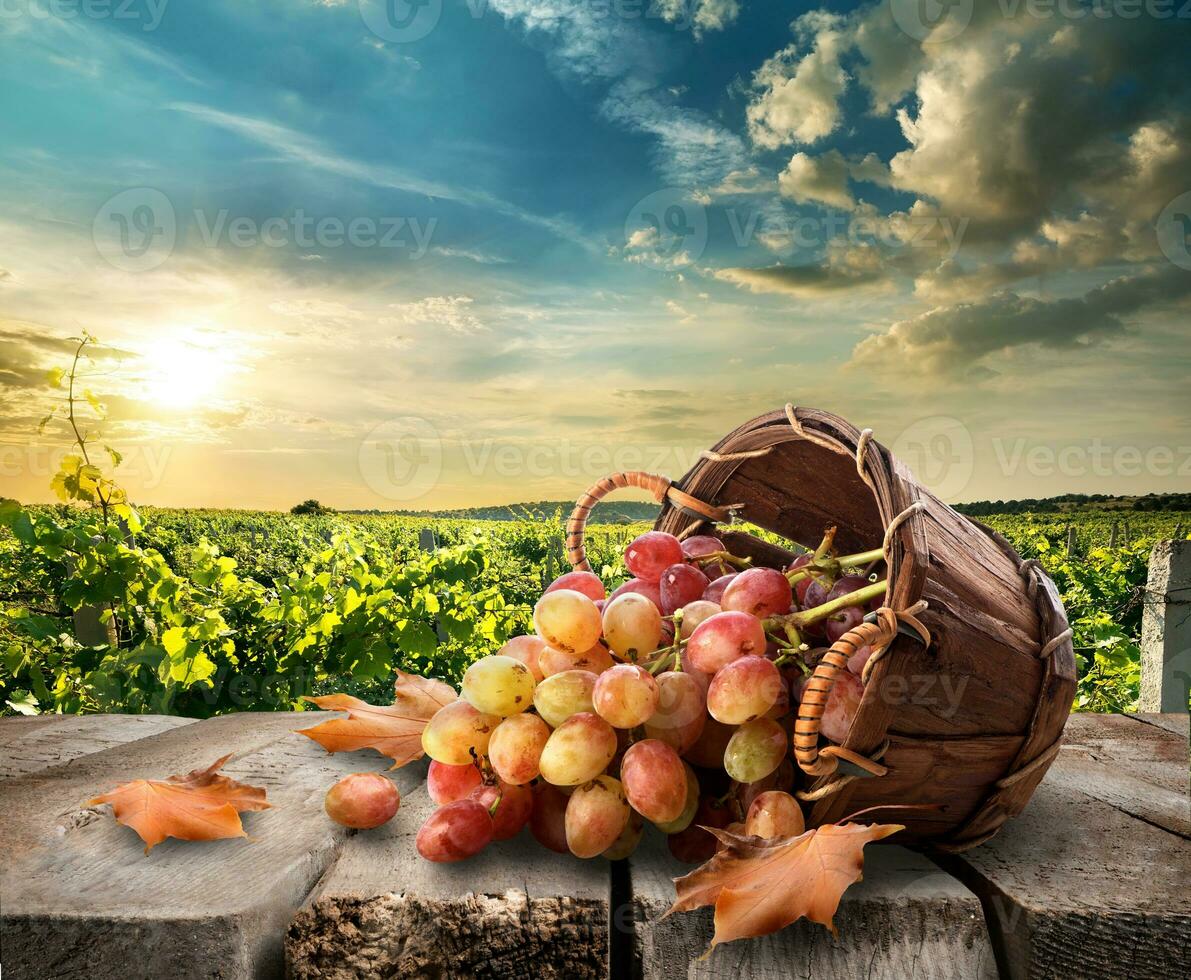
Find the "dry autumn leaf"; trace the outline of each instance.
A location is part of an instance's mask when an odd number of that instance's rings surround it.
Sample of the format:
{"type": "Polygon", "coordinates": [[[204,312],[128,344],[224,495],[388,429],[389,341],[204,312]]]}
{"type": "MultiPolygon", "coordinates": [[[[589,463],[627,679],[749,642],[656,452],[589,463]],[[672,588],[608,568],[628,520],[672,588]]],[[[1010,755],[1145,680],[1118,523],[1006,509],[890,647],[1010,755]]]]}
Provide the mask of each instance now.
{"type": "Polygon", "coordinates": [[[715,904],[715,932],[708,952],[719,943],[773,933],[804,916],[836,932],[832,919],[844,891],[862,876],[864,845],[902,830],[902,825],[827,824],[796,837],[767,839],[743,836],[713,828],[705,827],[727,846],[694,872],[675,880],[677,898],[667,914],[715,904]]]}
{"type": "Polygon", "coordinates": [[[458,699],[455,690],[444,682],[398,672],[394,704],[382,706],[372,705],[343,693],[305,699],[327,710],[348,711],[348,718],[330,720],[298,732],[317,742],[330,752],[352,751],[364,748],[372,748],[394,760],[393,770],[423,756],[421,736],[427,722],[442,707],[458,699]]]}
{"type": "Polygon", "coordinates": [[[164,780],[134,780],[88,801],[88,806],[111,803],[116,821],[132,828],[145,841],[145,854],[168,836],[185,840],[211,840],[246,836],[239,816],[240,812],[269,809],[265,789],[242,784],[217,772],[231,757],[229,753],[205,769],[195,770],[184,776],[174,775],[164,780]]]}

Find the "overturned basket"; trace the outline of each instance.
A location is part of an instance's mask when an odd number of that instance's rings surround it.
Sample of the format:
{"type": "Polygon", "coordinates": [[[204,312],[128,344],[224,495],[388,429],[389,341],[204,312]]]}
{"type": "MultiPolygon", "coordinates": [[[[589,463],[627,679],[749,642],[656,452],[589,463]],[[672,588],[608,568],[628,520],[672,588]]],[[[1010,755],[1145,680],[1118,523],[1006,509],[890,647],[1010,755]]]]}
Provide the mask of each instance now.
{"type": "MultiPolygon", "coordinates": [[[[794,735],[795,759],[811,781],[800,795],[811,804],[810,825],[834,821],[863,808],[885,804],[939,804],[943,809],[910,811],[896,818],[907,827],[898,842],[926,841],[958,851],[984,842],[1024,807],[1057,752],[1076,686],[1071,634],[1058,593],[1035,561],[1022,561],[1002,535],[957,513],[924,489],[889,451],[843,419],[825,412],[789,406],[748,422],[725,437],[677,483],[646,473],[617,473],[599,482],[580,499],[568,524],[568,558],[575,567],[587,567],[582,537],[588,513],[599,499],[618,488],[649,489],[663,506],[655,527],[682,537],[739,518],[811,547],[829,524],[839,526],[836,544],[844,553],[861,551],[883,540],[889,568],[887,608],[840,639],[817,666],[799,708],[794,735]],[[881,651],[866,664],[864,697],[843,746],[820,746],[819,722],[831,685],[853,649],[868,644],[881,651]]],[[[795,554],[742,532],[717,531],[733,552],[774,568],[787,566],[795,554]]]]}

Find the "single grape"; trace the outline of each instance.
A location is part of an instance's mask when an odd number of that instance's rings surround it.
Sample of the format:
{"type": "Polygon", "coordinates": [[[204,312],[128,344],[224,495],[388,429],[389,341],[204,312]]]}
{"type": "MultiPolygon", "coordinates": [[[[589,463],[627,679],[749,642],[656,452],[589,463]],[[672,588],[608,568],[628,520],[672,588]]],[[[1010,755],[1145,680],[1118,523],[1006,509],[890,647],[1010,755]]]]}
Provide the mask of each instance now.
{"type": "Polygon", "coordinates": [[[433,862],[452,862],[462,860],[477,854],[493,840],[493,821],[486,808],[475,800],[465,799],[443,806],[430,815],[418,832],[416,839],[416,848],[422,857],[433,862]]]}
{"type": "Polygon", "coordinates": [[[711,717],[724,724],[737,725],[765,715],[774,706],[782,692],[783,683],[780,672],[773,662],[762,656],[749,655],[730,662],[717,672],[712,679],[707,696],[707,707],[711,717]]]}
{"type": "Polygon", "coordinates": [[[324,802],[326,812],[333,821],[346,827],[357,829],[370,829],[382,825],[395,815],[400,805],[400,796],[396,786],[384,775],[373,771],[348,775],[337,782],[327,791],[324,802]]]}
{"type": "Polygon", "coordinates": [[[534,686],[534,678],[529,668],[519,660],[501,655],[492,655],[477,660],[468,667],[463,676],[461,686],[461,695],[479,711],[504,717],[522,712],[532,704],[534,686]]]}
{"type": "Polygon", "coordinates": [[[683,763],[672,747],[657,739],[647,739],[635,743],[625,752],[620,771],[625,794],[633,808],[653,823],[664,823],[676,819],[682,811],[686,801],[686,778],[683,763]]]}
{"type": "Polygon", "coordinates": [[[543,594],[564,589],[580,592],[594,601],[603,600],[606,596],[606,590],[599,576],[592,572],[586,571],[573,571],[564,574],[557,578],[544,590],[543,594]]]}
{"type": "Polygon", "coordinates": [[[429,764],[427,775],[427,789],[430,797],[434,803],[441,806],[467,797],[481,783],[482,777],[478,768],[475,764],[457,765],[449,765],[433,760],[429,764]]]}
{"type": "Polygon", "coordinates": [[[723,609],[744,612],[762,619],[789,612],[793,601],[793,593],[788,580],[782,572],[772,568],[758,567],[748,569],[740,573],[726,586],[720,603],[723,609]]]}
{"type": "Polygon", "coordinates": [[[746,613],[737,611],[726,611],[715,615],[702,622],[691,635],[686,650],[691,663],[696,669],[712,675],[733,660],[750,654],[763,655],[767,644],[764,628],[760,620],[746,613]]]}
{"type": "Polygon", "coordinates": [[[700,599],[709,583],[708,577],[701,571],[692,565],[679,563],[665,569],[660,579],[659,588],[663,615],[671,615],[679,608],[700,599]]]}
{"type": "Polygon", "coordinates": [[[824,622],[824,629],[828,643],[834,643],[849,631],[853,629],[863,621],[864,610],[858,607],[847,607],[831,615],[824,622]]]}
{"type": "Polygon", "coordinates": [[[466,765],[474,762],[477,757],[486,754],[491,733],[500,722],[499,716],[480,712],[466,700],[457,700],[440,708],[423,729],[421,740],[423,749],[431,759],[450,765],[466,765]]]}
{"type": "Polygon", "coordinates": [[[533,616],[536,632],[548,645],[560,650],[576,652],[588,650],[599,641],[602,627],[600,611],[589,597],[577,591],[566,589],[561,589],[543,595],[535,606],[533,616]]]}
{"type": "Polygon", "coordinates": [[[498,651],[498,655],[510,657],[523,663],[529,668],[533,676],[535,683],[541,681],[544,675],[539,666],[539,658],[546,645],[539,637],[532,635],[524,635],[511,638],[498,651]]]}
{"type": "MultiPolygon", "coordinates": [[[[805,594],[813,579],[808,577],[800,580],[793,586],[794,597],[799,605],[805,607],[805,594]]],[[[787,567],[786,572],[794,572],[812,562],[814,556],[810,551],[796,557],[787,567]]]]}
{"type": "Polygon", "coordinates": [[[583,670],[569,670],[547,677],[534,689],[533,702],[538,713],[547,724],[556,728],[574,714],[593,711],[592,696],[597,678],[596,674],[583,670]]]}
{"type": "Polygon", "coordinates": [[[846,596],[871,584],[866,577],[858,575],[845,575],[837,579],[829,591],[827,597],[828,601],[846,596]]]}
{"type": "Polygon", "coordinates": [[[571,853],[581,858],[596,857],[614,845],[626,827],[630,817],[630,808],[619,780],[607,775],[601,775],[579,787],[572,793],[566,809],[565,820],[566,840],[571,853]]]}
{"type": "Polygon", "coordinates": [[[768,791],[757,796],[750,805],[746,816],[744,834],[764,838],[789,837],[801,835],[805,830],[804,816],[798,803],[788,792],[768,791]]]}
{"type": "Polygon", "coordinates": [[[610,600],[603,612],[603,630],[605,641],[613,653],[625,659],[635,660],[658,649],[662,635],[662,619],[657,607],[641,594],[628,593],[610,600]]]}
{"type": "Polygon", "coordinates": [[[639,536],[625,548],[625,565],[634,576],[650,582],[658,582],[662,573],[667,567],[682,562],[684,557],[681,544],[675,536],[664,532],[650,531],[639,536]]]}
{"type": "Polygon", "coordinates": [[[683,757],[695,765],[707,769],[714,769],[723,767],[724,752],[735,730],[732,726],[724,725],[711,718],[707,718],[701,733],[692,746],[683,753],[683,757]]]}
{"type": "Polygon", "coordinates": [[[493,730],[488,747],[489,761],[499,777],[509,783],[519,785],[528,783],[539,774],[539,762],[542,751],[550,734],[550,729],[542,718],[532,713],[513,715],[503,721],[493,730]]]}
{"type": "Polygon", "coordinates": [[[736,578],[739,573],[734,572],[730,572],[712,580],[709,584],[702,597],[705,600],[719,604],[728,585],[736,578]]]}
{"type": "Polygon", "coordinates": [[[755,799],[764,793],[772,791],[789,792],[793,789],[795,781],[795,770],[792,762],[787,755],[773,772],[759,780],[746,784],[739,789],[738,795],[741,805],[746,811],[755,799]]]}
{"type": "Polygon", "coordinates": [[[533,805],[529,820],[530,833],[542,846],[561,854],[569,853],[565,830],[565,814],[570,798],[558,788],[544,782],[537,782],[532,789],[533,805]]]}
{"type": "Polygon", "coordinates": [[[569,670],[582,670],[598,674],[611,667],[615,662],[604,643],[598,643],[590,649],[581,653],[561,651],[545,645],[538,662],[544,676],[549,676],[569,670]]]}
{"type": "Polygon", "coordinates": [[[505,840],[514,837],[528,821],[533,805],[533,797],[531,789],[525,786],[500,782],[496,784],[484,784],[473,791],[469,798],[479,803],[487,809],[492,816],[493,828],[493,840],[505,840]]]}
{"type": "MultiPolygon", "coordinates": [[[[685,539],[681,543],[684,555],[692,559],[701,557],[714,553],[727,551],[725,544],[719,537],[708,535],[695,535],[685,539]]],[[[711,579],[730,573],[733,569],[726,563],[717,559],[717,561],[699,564],[701,571],[711,579]]]]}
{"type": "Polygon", "coordinates": [[[630,809],[630,816],[625,828],[615,842],[601,855],[608,860],[622,860],[628,858],[635,851],[641,840],[644,832],[645,822],[641,816],[630,809]]]}
{"type": "Polygon", "coordinates": [[[721,607],[716,603],[702,599],[698,599],[685,605],[682,610],[680,637],[684,639],[688,638],[697,626],[710,617],[722,611],[721,607]]]}
{"type": "Polygon", "coordinates": [[[684,762],[684,768],[686,776],[686,797],[683,810],[678,817],[671,821],[657,825],[659,830],[667,834],[674,834],[685,830],[693,821],[699,804],[700,790],[698,779],[692,767],[684,762]]]}
{"type": "Polygon", "coordinates": [[[858,677],[849,671],[841,671],[836,676],[824,710],[820,724],[820,732],[833,743],[842,744],[859,709],[864,692],[864,686],[858,677]]]}
{"type": "Polygon", "coordinates": [[[614,666],[597,677],[592,699],[596,713],[615,728],[628,729],[646,723],[653,715],[657,708],[659,700],[659,689],[657,681],[644,668],[626,663],[614,666]]]}
{"type": "Polygon", "coordinates": [[[724,751],[723,766],[729,776],[740,783],[749,783],[762,778],[775,770],[787,753],[789,746],[787,734],[776,722],[765,718],[759,718],[739,726],[733,734],[724,751]]]}
{"type": "Polygon", "coordinates": [[[540,758],[540,772],[545,780],[557,786],[575,786],[592,780],[608,766],[617,751],[617,736],[611,726],[597,715],[590,712],[582,712],[567,718],[549,737],[540,758]]]}
{"type": "Polygon", "coordinates": [[[641,579],[634,578],[627,581],[617,588],[608,598],[603,608],[622,595],[627,594],[634,594],[643,595],[651,601],[660,613],[661,609],[660,586],[657,582],[647,582],[641,579]]]}
{"type": "Polygon", "coordinates": [[[644,724],[646,737],[660,740],[670,745],[681,755],[694,744],[701,734],[707,721],[705,690],[696,678],[687,672],[665,671],[656,678],[658,692],[657,707],[653,714],[644,724]]]}

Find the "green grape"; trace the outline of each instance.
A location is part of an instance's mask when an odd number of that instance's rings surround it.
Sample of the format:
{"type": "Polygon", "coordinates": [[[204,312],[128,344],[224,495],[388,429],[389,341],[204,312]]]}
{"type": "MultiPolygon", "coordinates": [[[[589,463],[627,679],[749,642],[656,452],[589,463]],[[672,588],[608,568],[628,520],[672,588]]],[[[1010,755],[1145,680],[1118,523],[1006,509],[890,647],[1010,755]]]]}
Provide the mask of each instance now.
{"type": "Polygon", "coordinates": [[[613,652],[625,659],[635,660],[658,649],[663,632],[661,615],[656,605],[649,599],[637,593],[626,592],[610,600],[604,609],[602,622],[605,641],[613,652]]]}
{"type": "Polygon", "coordinates": [[[421,738],[423,749],[433,760],[449,765],[464,765],[474,762],[476,757],[486,754],[491,734],[501,720],[498,716],[480,712],[466,700],[457,700],[443,707],[434,715],[423,730],[421,738]]]}
{"type": "Polygon", "coordinates": [[[728,775],[738,782],[749,783],[761,779],[777,769],[787,752],[788,744],[786,733],[778,723],[766,718],[759,718],[738,727],[729,740],[724,752],[723,765],[728,775]]]}
{"type": "Polygon", "coordinates": [[[544,594],[536,604],[533,615],[536,632],[549,646],[567,652],[584,652],[594,646],[600,638],[602,627],[600,611],[591,598],[577,591],[566,589],[561,589],[544,594]]]}
{"type": "Polygon", "coordinates": [[[617,750],[617,738],[614,729],[592,712],[583,712],[570,716],[549,736],[540,758],[540,773],[546,781],[560,787],[581,785],[600,775],[612,760],[617,750]]]}
{"type": "Polygon", "coordinates": [[[600,855],[609,860],[622,860],[627,858],[635,851],[643,836],[645,821],[639,814],[630,810],[629,820],[618,839],[600,855]]]}
{"type": "Polygon", "coordinates": [[[476,661],[469,666],[462,679],[461,695],[479,711],[504,717],[522,712],[531,705],[535,686],[532,672],[525,663],[508,656],[492,655],[476,661]]]}
{"type": "Polygon", "coordinates": [[[556,728],[574,714],[594,711],[592,698],[597,678],[592,672],[580,670],[567,670],[544,679],[534,690],[533,703],[539,715],[552,727],[556,728]]]}

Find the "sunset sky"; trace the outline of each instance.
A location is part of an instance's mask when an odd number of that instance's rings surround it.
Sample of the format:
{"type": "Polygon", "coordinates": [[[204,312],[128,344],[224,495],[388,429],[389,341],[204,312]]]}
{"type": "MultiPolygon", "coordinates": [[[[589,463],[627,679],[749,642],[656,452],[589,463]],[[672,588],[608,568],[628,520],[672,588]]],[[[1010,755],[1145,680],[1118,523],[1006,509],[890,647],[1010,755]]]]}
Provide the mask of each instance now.
{"type": "Polygon", "coordinates": [[[101,339],[87,384],[110,408],[102,439],[126,455],[118,476],[141,504],[285,508],[309,496],[339,508],[436,508],[570,497],[611,468],[648,468],[678,477],[701,450],[750,417],[789,402],[829,409],[873,430],[949,500],[1041,496],[1068,491],[1133,493],[1191,489],[1191,250],[1191,22],[1170,5],[1129,17],[1105,0],[1093,10],[957,0],[932,28],[917,21],[918,2],[813,5],[757,0],[393,0],[134,0],[99,17],[66,14],[45,0],[11,0],[0,22],[0,495],[46,501],[54,456],[69,445],[62,428],[36,429],[55,397],[44,371],[68,363],[71,337],[86,329],[101,339]]]}

